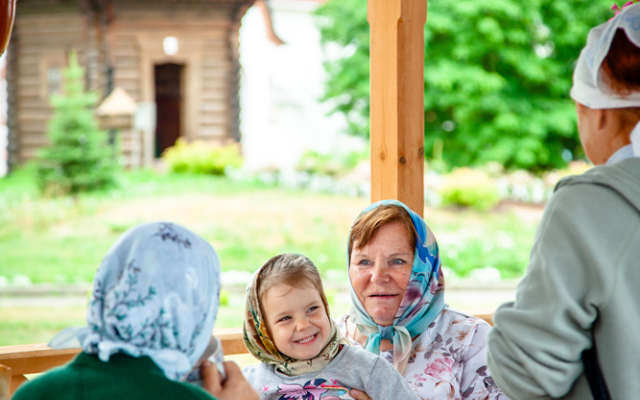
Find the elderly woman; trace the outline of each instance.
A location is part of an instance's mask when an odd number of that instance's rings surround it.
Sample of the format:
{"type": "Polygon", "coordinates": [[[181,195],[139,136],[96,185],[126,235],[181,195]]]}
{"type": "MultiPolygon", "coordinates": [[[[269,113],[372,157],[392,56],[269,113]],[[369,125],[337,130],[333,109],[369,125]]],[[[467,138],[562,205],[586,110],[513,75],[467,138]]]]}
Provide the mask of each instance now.
{"type": "Polygon", "coordinates": [[[505,399],[494,383],[485,363],[486,339],[490,326],[482,320],[448,308],[444,303],[444,280],[440,267],[439,249],[435,237],[422,218],[400,202],[388,200],[371,204],[355,221],[350,232],[348,252],[348,270],[353,307],[350,315],[343,316],[339,321],[342,333],[354,341],[354,345],[383,356],[394,365],[415,392],[423,399],[505,399]]]}
{"type": "Polygon", "coordinates": [[[515,302],[503,305],[495,314],[495,329],[490,333],[488,362],[497,385],[514,399],[591,399],[589,386],[593,384],[594,398],[622,399],[637,399],[640,392],[640,345],[638,339],[640,328],[640,172],[640,22],[640,4],[629,3],[615,18],[591,30],[586,45],[577,62],[571,96],[576,102],[580,137],[587,156],[597,166],[584,174],[564,179],[558,185],[547,206],[536,236],[527,273],[518,287],[515,302]]]}
{"type": "MultiPolygon", "coordinates": [[[[132,228],[117,241],[104,258],[94,280],[94,286],[87,314],[87,326],[83,328],[68,328],[57,335],[51,343],[52,347],[68,347],[79,341],[83,350],[70,364],[51,371],[21,386],[14,396],[13,400],[64,399],[70,400],[155,399],[212,399],[211,395],[194,384],[180,382],[194,367],[209,344],[218,307],[220,288],[220,269],[217,255],[208,243],[185,228],[169,223],[151,223],[132,228]]],[[[233,363],[225,363],[227,379],[222,386],[215,366],[206,361],[201,369],[205,389],[221,400],[244,399],[258,399],[257,395],[243,378],[238,366],[233,363]]]]}

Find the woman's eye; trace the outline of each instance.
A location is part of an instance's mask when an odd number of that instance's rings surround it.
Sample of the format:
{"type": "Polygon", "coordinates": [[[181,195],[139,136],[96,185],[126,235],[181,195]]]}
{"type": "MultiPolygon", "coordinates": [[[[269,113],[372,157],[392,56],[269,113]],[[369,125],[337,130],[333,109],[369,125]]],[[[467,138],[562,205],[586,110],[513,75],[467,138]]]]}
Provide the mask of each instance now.
{"type": "Polygon", "coordinates": [[[395,265],[402,265],[406,264],[406,261],[405,261],[401,259],[395,259],[391,262],[395,265]]]}
{"type": "Polygon", "coordinates": [[[359,263],[359,265],[364,266],[368,266],[372,265],[372,262],[368,260],[361,260],[359,263]]]}

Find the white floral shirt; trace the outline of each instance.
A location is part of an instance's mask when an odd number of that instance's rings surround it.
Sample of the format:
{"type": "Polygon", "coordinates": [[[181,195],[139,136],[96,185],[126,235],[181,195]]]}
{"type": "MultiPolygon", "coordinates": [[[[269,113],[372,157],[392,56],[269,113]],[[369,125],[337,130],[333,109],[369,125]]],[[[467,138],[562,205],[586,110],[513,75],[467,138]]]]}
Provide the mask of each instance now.
{"type": "MultiPolygon", "coordinates": [[[[486,338],[491,327],[483,320],[451,309],[445,308],[426,331],[413,340],[412,350],[406,370],[403,376],[411,388],[424,400],[508,400],[495,384],[486,365],[486,338]]],[[[347,323],[348,315],[343,315],[337,322],[342,334],[347,336],[347,323]]],[[[385,351],[380,354],[391,363],[394,358],[391,351],[385,351]]],[[[362,345],[352,340],[357,348],[364,349],[362,345]]]]}

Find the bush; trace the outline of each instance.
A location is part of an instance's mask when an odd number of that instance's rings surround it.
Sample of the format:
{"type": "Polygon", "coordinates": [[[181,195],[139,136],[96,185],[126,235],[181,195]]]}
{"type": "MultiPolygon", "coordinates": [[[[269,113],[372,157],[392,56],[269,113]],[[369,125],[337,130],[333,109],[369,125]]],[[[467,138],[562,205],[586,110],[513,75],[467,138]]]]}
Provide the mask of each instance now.
{"type": "Polygon", "coordinates": [[[168,162],[171,171],[179,173],[186,173],[219,175],[224,175],[227,167],[239,168],[242,164],[242,157],[237,145],[219,146],[212,146],[200,141],[196,141],[189,143],[182,139],[178,139],[175,146],[169,148],[163,153],[162,158],[168,162]]]}
{"type": "Polygon", "coordinates": [[[354,169],[359,163],[368,158],[368,152],[362,152],[354,151],[346,153],[336,154],[323,154],[312,150],[308,150],[302,155],[296,167],[297,171],[303,171],[312,174],[325,175],[337,177],[345,175],[354,169]]]}
{"type": "Polygon", "coordinates": [[[440,190],[440,194],[442,199],[442,203],[446,205],[451,205],[468,206],[480,210],[484,210],[491,209],[499,203],[500,199],[500,195],[497,186],[496,181],[480,170],[476,170],[465,167],[455,169],[446,177],[443,185],[440,190]]]}
{"type": "Polygon", "coordinates": [[[49,126],[48,135],[52,144],[40,151],[37,163],[39,185],[42,191],[51,194],[64,195],[101,189],[114,183],[116,170],[112,148],[107,145],[107,133],[100,130],[92,110],[97,100],[97,94],[84,92],[84,69],[78,65],[76,51],[69,53],[69,67],[64,70],[64,94],[52,96],[51,100],[54,110],[54,114],[49,126]]]}

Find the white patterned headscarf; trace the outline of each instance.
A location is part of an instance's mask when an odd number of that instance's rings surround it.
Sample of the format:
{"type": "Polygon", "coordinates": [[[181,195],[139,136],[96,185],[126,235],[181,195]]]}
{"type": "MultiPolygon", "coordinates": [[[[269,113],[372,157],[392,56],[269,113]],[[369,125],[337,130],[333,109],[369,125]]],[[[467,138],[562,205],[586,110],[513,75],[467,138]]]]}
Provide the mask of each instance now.
{"type": "MultiPolygon", "coordinates": [[[[575,68],[571,93],[573,100],[593,109],[607,109],[640,107],[640,92],[634,92],[626,96],[622,96],[612,91],[607,85],[602,75],[602,64],[609,51],[613,39],[618,29],[623,30],[630,41],[640,48],[640,3],[631,1],[612,19],[592,29],[589,34],[586,46],[582,51],[575,68]]],[[[635,157],[640,156],[640,122],[630,134],[635,157]]]]}
{"type": "Polygon", "coordinates": [[[211,245],[197,235],[182,227],[171,223],[158,222],[140,225],[129,230],[113,245],[103,260],[94,279],[94,285],[87,314],[87,326],[82,328],[70,328],[59,333],[49,344],[54,348],[68,347],[77,337],[85,353],[96,354],[103,362],[108,362],[111,354],[124,353],[134,357],[149,356],[170,380],[178,380],[190,371],[209,343],[219,303],[220,283],[220,267],[218,258],[211,245]]]}

